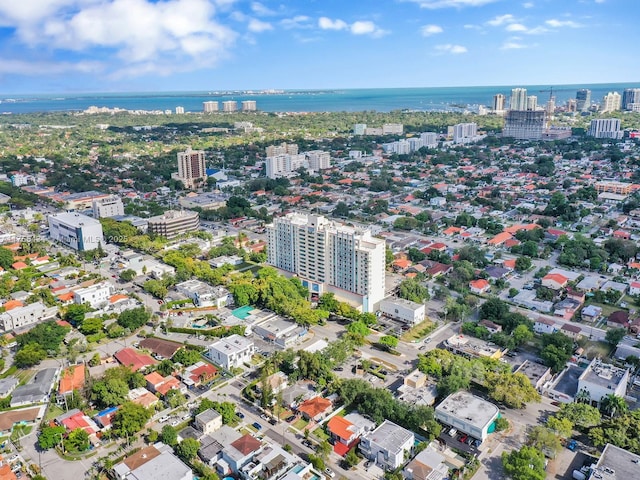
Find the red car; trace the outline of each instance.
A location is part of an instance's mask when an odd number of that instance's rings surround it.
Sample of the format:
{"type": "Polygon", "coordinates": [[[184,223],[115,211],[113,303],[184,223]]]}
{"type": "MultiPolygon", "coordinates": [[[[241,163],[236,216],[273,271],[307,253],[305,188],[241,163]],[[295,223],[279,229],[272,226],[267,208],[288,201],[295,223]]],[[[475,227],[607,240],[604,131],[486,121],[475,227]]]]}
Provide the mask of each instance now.
{"type": "Polygon", "coordinates": [[[460,438],[459,440],[461,443],[465,443],[468,437],[468,434],[467,436],[466,434],[461,437],[460,438]]]}

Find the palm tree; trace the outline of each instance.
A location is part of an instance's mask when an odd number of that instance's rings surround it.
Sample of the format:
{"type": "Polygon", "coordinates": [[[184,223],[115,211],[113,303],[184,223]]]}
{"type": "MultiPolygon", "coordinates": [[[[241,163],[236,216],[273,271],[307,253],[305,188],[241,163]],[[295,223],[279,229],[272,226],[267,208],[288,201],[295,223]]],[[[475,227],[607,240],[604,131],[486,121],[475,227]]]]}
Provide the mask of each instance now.
{"type": "Polygon", "coordinates": [[[589,391],[583,388],[576,394],[575,399],[576,403],[582,403],[589,404],[591,399],[589,391]]]}
{"type": "Polygon", "coordinates": [[[600,407],[603,412],[611,417],[614,417],[620,414],[624,413],[628,410],[628,406],[625,401],[623,397],[618,396],[614,394],[609,394],[601,399],[601,403],[600,407]]]}

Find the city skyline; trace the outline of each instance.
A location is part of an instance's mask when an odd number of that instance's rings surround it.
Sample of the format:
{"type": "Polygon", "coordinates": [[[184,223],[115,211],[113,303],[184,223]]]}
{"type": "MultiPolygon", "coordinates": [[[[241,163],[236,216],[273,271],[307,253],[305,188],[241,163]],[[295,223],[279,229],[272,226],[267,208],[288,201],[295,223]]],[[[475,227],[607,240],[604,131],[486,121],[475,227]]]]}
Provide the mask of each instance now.
{"type": "Polygon", "coordinates": [[[407,0],[342,3],[331,0],[320,2],[293,2],[221,0],[173,0],[161,2],[150,0],[38,0],[36,6],[0,0],[0,93],[24,93],[122,91],[170,91],[244,89],[298,89],[420,87],[522,84],[557,84],[629,82],[639,79],[640,68],[627,60],[625,49],[616,42],[623,30],[627,46],[640,36],[622,10],[633,5],[630,0],[570,0],[559,7],[546,0],[507,2],[503,0],[407,0]]]}

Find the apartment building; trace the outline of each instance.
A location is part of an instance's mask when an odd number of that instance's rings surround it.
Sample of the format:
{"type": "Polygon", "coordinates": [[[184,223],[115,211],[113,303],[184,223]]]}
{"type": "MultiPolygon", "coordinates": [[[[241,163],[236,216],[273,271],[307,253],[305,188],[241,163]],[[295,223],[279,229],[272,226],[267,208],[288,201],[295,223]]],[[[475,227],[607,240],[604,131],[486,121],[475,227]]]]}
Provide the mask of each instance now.
{"type": "Polygon", "coordinates": [[[192,189],[200,185],[205,182],[207,178],[205,160],[205,152],[201,150],[196,151],[189,148],[184,152],[177,153],[178,173],[172,175],[173,178],[182,182],[186,188],[192,189]]]}

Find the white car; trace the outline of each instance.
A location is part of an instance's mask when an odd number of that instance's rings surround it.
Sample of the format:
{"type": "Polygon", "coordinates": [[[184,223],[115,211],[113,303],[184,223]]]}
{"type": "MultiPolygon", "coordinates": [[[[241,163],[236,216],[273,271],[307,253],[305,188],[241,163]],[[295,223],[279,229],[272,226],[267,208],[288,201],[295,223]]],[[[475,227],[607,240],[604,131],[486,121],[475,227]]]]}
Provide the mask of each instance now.
{"type": "Polygon", "coordinates": [[[180,424],[180,420],[176,419],[172,421],[170,425],[173,427],[175,427],[179,425],[180,424]]]}
{"type": "Polygon", "coordinates": [[[169,420],[171,418],[168,416],[162,416],[158,421],[161,423],[163,423],[169,420]]]}
{"type": "Polygon", "coordinates": [[[335,477],[335,473],[329,468],[326,468],[324,472],[325,474],[331,478],[335,477]]]}
{"type": "Polygon", "coordinates": [[[12,463],[20,459],[19,455],[15,454],[8,459],[9,464],[10,463],[12,463]]]}

